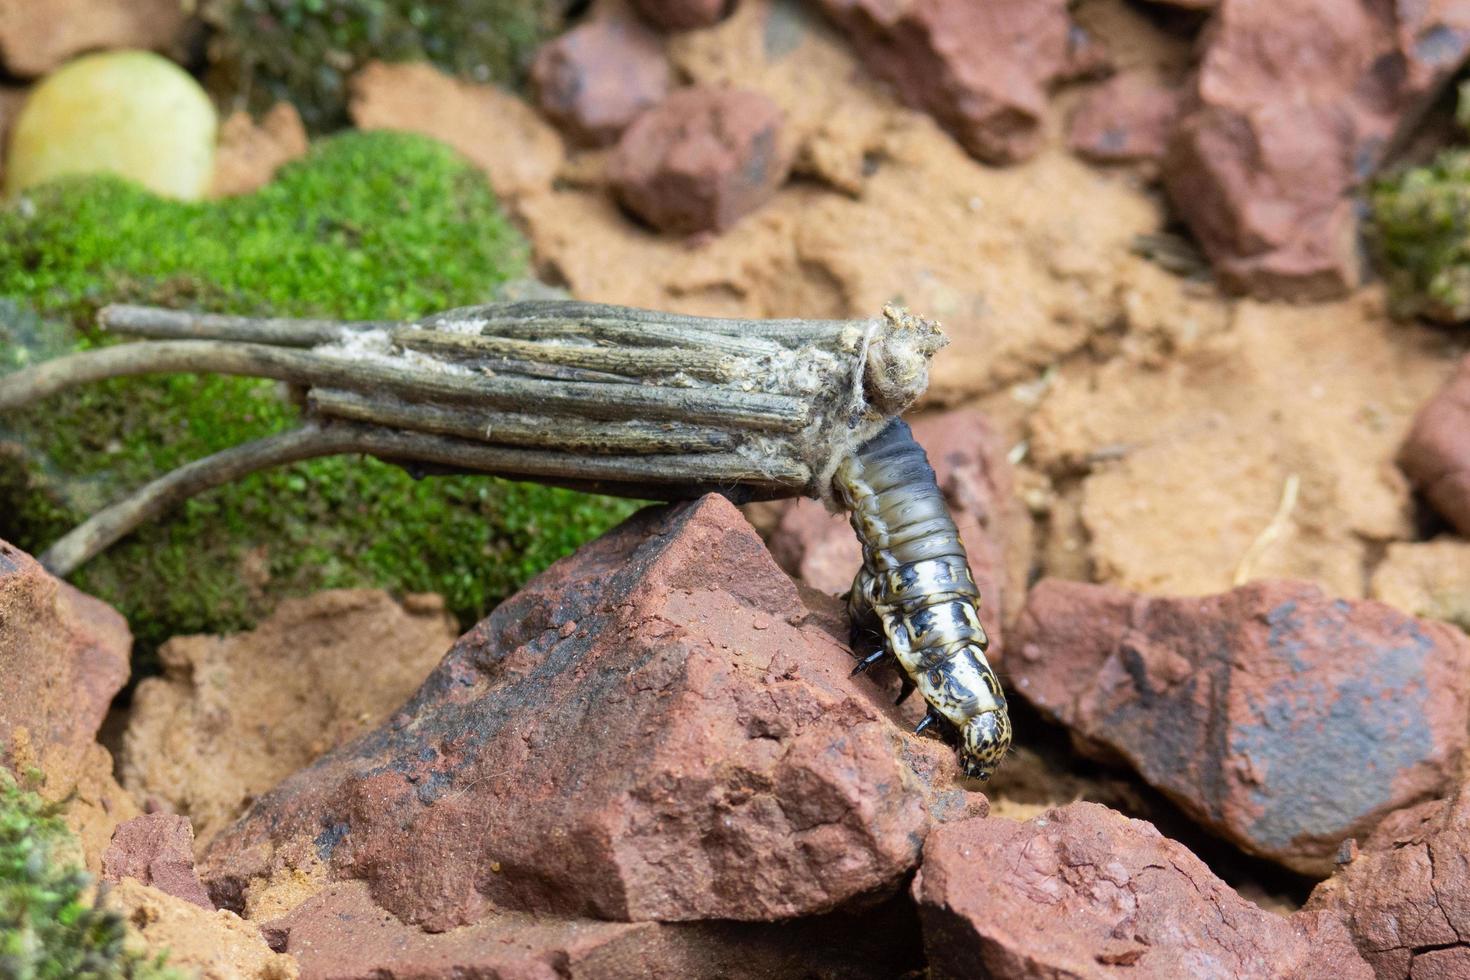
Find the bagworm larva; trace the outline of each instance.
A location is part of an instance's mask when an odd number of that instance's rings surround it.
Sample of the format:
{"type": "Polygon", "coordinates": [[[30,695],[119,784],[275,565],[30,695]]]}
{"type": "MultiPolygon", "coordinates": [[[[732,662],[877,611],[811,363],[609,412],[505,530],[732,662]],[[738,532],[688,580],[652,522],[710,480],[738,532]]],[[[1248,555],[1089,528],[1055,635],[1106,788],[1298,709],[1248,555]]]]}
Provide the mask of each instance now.
{"type": "Polygon", "coordinates": [[[905,423],[896,419],[837,468],[833,484],[850,513],[852,526],[863,546],[863,563],[850,593],[849,606],[855,637],[874,625],[880,628],[884,644],[855,668],[856,674],[892,654],[904,673],[900,704],[916,687],[929,706],[916,732],[933,725],[957,745],[961,763],[966,775],[987,780],[1009,748],[1011,733],[1005,698],[985,655],[988,640],[976,613],[979,596],[959,536],[927,458],[905,423]]]}

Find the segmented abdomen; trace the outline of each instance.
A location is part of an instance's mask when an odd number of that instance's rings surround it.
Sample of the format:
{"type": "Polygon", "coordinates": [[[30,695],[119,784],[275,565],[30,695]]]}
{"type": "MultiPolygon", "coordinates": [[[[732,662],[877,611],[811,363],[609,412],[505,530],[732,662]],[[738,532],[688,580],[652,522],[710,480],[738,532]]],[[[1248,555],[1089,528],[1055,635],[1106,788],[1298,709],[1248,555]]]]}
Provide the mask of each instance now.
{"type": "Polygon", "coordinates": [[[988,640],[976,614],[979,597],[959,536],[926,457],[905,423],[896,419],[838,468],[833,483],[850,512],[852,525],[863,547],[864,560],[850,595],[849,606],[855,625],[875,617],[884,637],[884,652],[895,657],[906,676],[904,692],[916,687],[930,707],[921,729],[934,722],[957,742],[962,763],[968,775],[987,779],[1009,747],[1010,731],[1004,694],[984,655],[988,640]]]}

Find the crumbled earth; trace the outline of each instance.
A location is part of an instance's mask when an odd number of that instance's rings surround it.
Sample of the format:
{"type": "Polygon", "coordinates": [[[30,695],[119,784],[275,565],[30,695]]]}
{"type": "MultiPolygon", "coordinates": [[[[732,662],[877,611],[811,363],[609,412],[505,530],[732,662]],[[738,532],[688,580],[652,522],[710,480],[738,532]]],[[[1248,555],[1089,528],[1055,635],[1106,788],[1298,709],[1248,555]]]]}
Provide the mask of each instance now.
{"type": "Polygon", "coordinates": [[[1029,461],[1050,476],[1061,499],[1051,500],[1053,553],[1069,550],[1083,559],[1068,574],[1154,594],[1197,595],[1218,592],[1251,578],[1297,578],[1315,581],[1337,596],[1362,597],[1377,544],[1414,536],[1411,488],[1393,460],[1416,409],[1452,370],[1442,337],[1433,331],[1387,320],[1377,289],[1343,302],[1305,306],[1243,302],[1226,311],[1204,299],[1181,309],[1158,339],[1133,335],[1107,363],[1059,372],[1030,420],[1029,461]]]}
{"type": "Polygon", "coordinates": [[[916,945],[904,937],[914,935],[913,913],[900,898],[869,910],[777,923],[700,922],[696,923],[616,922],[503,912],[476,924],[433,934],[405,925],[375,905],[362,882],[333,884],[286,916],[263,926],[272,943],[298,958],[304,977],[329,976],[338,980],[393,980],[429,977],[562,977],[574,980],[680,980],[691,977],[719,977],[731,980],[798,976],[823,980],[890,980],[918,967],[922,962],[916,945]]]}
{"type": "Polygon", "coordinates": [[[201,849],[263,792],[331,749],[383,721],[407,699],[457,637],[456,625],[435,596],[420,596],[401,604],[379,590],[340,590],[285,602],[253,631],[227,636],[175,637],[160,650],[165,675],[144,680],[137,689],[124,742],[121,777],[133,796],[190,816],[201,849]]]}
{"type": "Polygon", "coordinates": [[[305,154],[308,148],[307,134],[300,116],[290,103],[280,102],[267,111],[257,124],[245,110],[235,112],[221,125],[209,195],[217,197],[249,193],[267,184],[280,166],[305,154]]]}
{"type": "Polygon", "coordinates": [[[1465,535],[1470,535],[1470,356],[1462,360],[1456,373],[1419,411],[1399,453],[1398,462],[1410,479],[1436,509],[1465,535]]]}
{"type": "Polygon", "coordinates": [[[174,897],[213,911],[214,907],[194,867],[194,836],[188,819],[172,814],[148,813],[119,824],[101,862],[101,876],[103,880],[116,882],[130,877],[174,897]]]}
{"type": "Polygon", "coordinates": [[[79,839],[87,866],[95,870],[118,822],[137,815],[137,806],[114,780],[111,755],[94,740],[112,700],[128,678],[131,635],[123,618],[111,607],[50,576],[32,557],[0,540],[0,679],[0,763],[46,798],[63,803],[66,822],[79,839]]]}
{"type": "MultiPolygon", "coordinates": [[[[916,439],[925,449],[956,524],[982,597],[980,615],[994,651],[1001,649],[1003,626],[1021,609],[1030,562],[1031,518],[1015,495],[1014,480],[1005,445],[986,418],[974,410],[959,410],[916,418],[911,425],[916,439]]],[[[802,499],[782,504],[766,541],[777,563],[797,580],[823,593],[845,596],[863,559],[860,545],[845,515],[831,514],[816,500],[802,499]]]]}
{"type": "Polygon", "coordinates": [[[1412,619],[1379,602],[1330,599],[1310,583],[1257,582],[1222,595],[1195,599],[1150,598],[1102,586],[1045,579],[1032,589],[1003,664],[1014,690],[1049,716],[1128,763],[1200,822],[1240,847],[1306,874],[1330,874],[1341,840],[1366,833],[1388,813],[1437,795],[1449,784],[1470,738],[1470,638],[1445,623],[1412,619]]]}
{"type": "Polygon", "coordinates": [[[352,78],[350,109],[353,124],[364,130],[388,129],[414,132],[437,138],[458,151],[485,172],[498,198],[512,204],[525,193],[548,190],[566,155],[560,135],[527,104],[499,87],[462,82],[424,63],[384,64],[373,62],[352,78]]]}
{"type": "Polygon", "coordinates": [[[639,116],[623,133],[608,162],[607,178],[619,201],[634,214],[661,231],[685,234],[723,231],[770,198],[787,178],[793,153],[779,107],[762,93],[738,89],[693,86],[681,89],[639,116]]]}
{"type": "Polygon", "coordinates": [[[270,950],[258,927],[227,910],[207,910],[129,877],[104,889],[99,902],[123,916],[135,936],[129,941],[154,954],[166,952],[168,966],[200,980],[296,980],[302,975],[293,957],[270,950]]]}
{"type": "Polygon", "coordinates": [[[1418,118],[1470,54],[1470,11],[1458,3],[1385,7],[1369,0],[1222,0],[1204,37],[1204,49],[1164,166],[1169,194],[1212,260],[1222,283],[1262,298],[1319,299],[1342,295],[1360,281],[1355,207],[1348,193],[1372,175],[1387,151],[1418,118]]]}
{"type": "Polygon", "coordinates": [[[636,19],[624,16],[604,16],[588,21],[542,46],[531,65],[531,81],[538,109],[573,142],[589,146],[610,145],[639,114],[660,102],[668,93],[674,79],[658,37],[636,19]]]}
{"type": "Polygon", "coordinates": [[[131,0],[125,4],[108,0],[47,0],[43,3],[22,1],[5,4],[4,16],[0,18],[0,64],[11,77],[34,78],[50,71],[76,55],[89,51],[144,48],[167,53],[176,49],[188,20],[187,7],[176,0],[131,0]]]}
{"type": "Polygon", "coordinates": [[[1339,873],[1315,889],[1306,908],[1338,916],[1347,925],[1360,952],[1372,965],[1378,980],[1445,980],[1470,974],[1470,841],[1470,791],[1463,787],[1449,798],[1426,803],[1394,814],[1360,845],[1349,849],[1339,873]]]}
{"type": "Polygon", "coordinates": [[[1021,821],[997,819],[959,821],[936,829],[926,842],[923,867],[912,886],[924,928],[931,977],[940,980],[993,976],[1017,980],[1070,977],[1176,978],[1180,977],[1295,978],[1337,977],[1367,980],[1373,976],[1341,924],[1329,916],[1299,915],[1289,920],[1254,906],[1223,883],[1192,853],[1146,824],[1092,803],[1079,802],[1021,821]]]}
{"type": "Polygon", "coordinates": [[[1470,540],[1449,536],[1443,536],[1427,542],[1398,542],[1389,545],[1385,556],[1375,569],[1370,583],[1370,596],[1394,606],[1413,616],[1444,620],[1470,632],[1470,540]]]}
{"type": "Polygon", "coordinates": [[[416,695],[387,723],[287,779],[208,849],[202,871],[214,899],[227,907],[284,913],[320,882],[358,879],[369,884],[374,901],[399,919],[437,932],[479,922],[501,910],[633,921],[764,920],[824,913],[899,882],[914,866],[931,823],[985,812],[985,799],[957,785],[954,752],[934,739],[904,736],[894,720],[921,711],[911,703],[902,715],[875,686],[851,679],[852,654],[833,634],[846,632],[836,601],[801,596],[733,505],[713,495],[695,503],[647,511],[545,572],[461,639],[416,695]]]}

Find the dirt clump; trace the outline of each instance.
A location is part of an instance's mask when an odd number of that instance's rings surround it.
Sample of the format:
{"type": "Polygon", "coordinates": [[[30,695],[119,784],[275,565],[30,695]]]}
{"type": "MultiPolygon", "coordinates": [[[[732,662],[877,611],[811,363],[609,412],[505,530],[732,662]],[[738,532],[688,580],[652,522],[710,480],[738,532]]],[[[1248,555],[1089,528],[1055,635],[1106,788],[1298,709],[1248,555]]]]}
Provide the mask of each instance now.
{"type": "Polygon", "coordinates": [[[257,123],[243,110],[231,114],[221,126],[215,156],[214,173],[209,195],[215,197],[247,194],[269,183],[280,166],[304,155],[308,148],[307,134],[299,114],[289,102],[276,103],[257,123]]]}
{"type": "Polygon", "coordinates": [[[1398,455],[1399,465],[1435,508],[1465,535],[1470,535],[1470,357],[1465,357],[1454,376],[1419,411],[1398,455]]]}
{"type": "Polygon", "coordinates": [[[132,793],[190,817],[201,849],[262,793],[329,750],[385,719],[408,697],[456,638],[455,623],[438,602],[427,598],[405,606],[376,590],[341,590],[285,602],[253,631],[227,636],[176,637],[160,650],[165,675],[144,680],[138,687],[124,740],[122,779],[132,793]]]}
{"type": "Polygon", "coordinates": [[[29,79],[44,75],[75,56],[89,51],[141,48],[168,52],[176,47],[189,19],[186,8],[175,0],[133,0],[124,4],[111,0],[49,0],[45,3],[20,1],[5,5],[4,17],[0,19],[0,64],[11,75],[29,79]]]}

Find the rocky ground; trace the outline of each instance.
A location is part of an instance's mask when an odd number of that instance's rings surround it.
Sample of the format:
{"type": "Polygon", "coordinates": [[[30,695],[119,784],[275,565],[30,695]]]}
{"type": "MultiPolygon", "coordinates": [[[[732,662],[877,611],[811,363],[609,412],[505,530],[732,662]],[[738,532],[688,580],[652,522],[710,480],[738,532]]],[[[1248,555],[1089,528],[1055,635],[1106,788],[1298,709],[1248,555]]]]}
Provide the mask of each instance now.
{"type": "MultiPolygon", "coordinates": [[[[1432,143],[1445,89],[1470,54],[1470,12],[1453,3],[1391,14],[1356,0],[875,4],[867,0],[602,3],[537,52],[521,95],[416,62],[356,65],[342,106],[358,128],[409,130],[448,142],[483,171],[528,243],[536,275],[582,299],[732,316],[861,317],[896,299],[941,321],[950,337],[915,423],[966,543],[1017,728],[1017,751],[989,784],[965,781],[945,744],[910,732],[923,707],[895,704],[892,672],[852,679],[842,592],[861,557],[847,523],[810,500],[735,508],[720,497],[644,511],[555,564],[464,632],[436,596],[339,589],[285,602],[252,631],[175,637],[160,649],[161,670],[110,706],[129,678],[129,626],[107,606],[50,577],[20,549],[0,545],[0,755],[17,777],[63,807],[86,864],[144,944],[205,977],[1309,977],[1445,978],[1470,975],[1470,783],[1470,340],[1462,328],[1399,319],[1358,246],[1362,181],[1432,143]]],[[[283,103],[221,126],[210,192],[248,194],[309,145],[299,112],[283,103]]],[[[88,35],[39,47],[19,21],[0,25],[0,49],[12,74],[30,78],[99,43],[88,35]]],[[[116,43],[172,51],[191,28],[139,8],[116,43]]]]}

